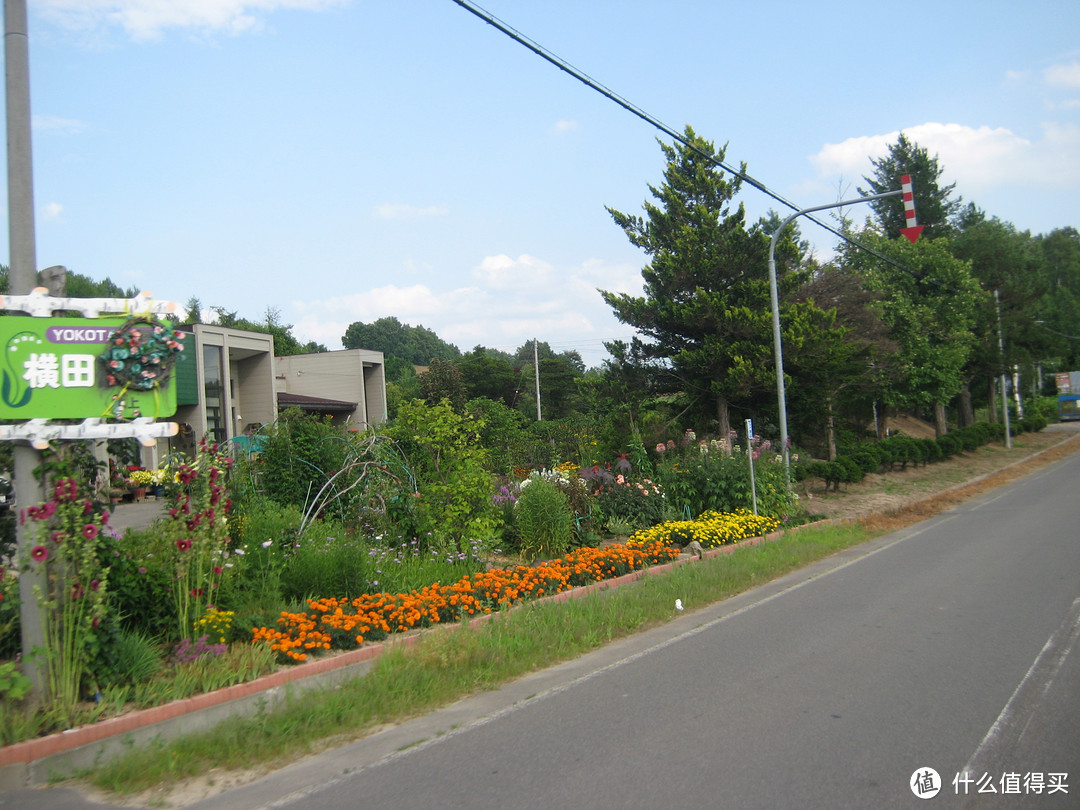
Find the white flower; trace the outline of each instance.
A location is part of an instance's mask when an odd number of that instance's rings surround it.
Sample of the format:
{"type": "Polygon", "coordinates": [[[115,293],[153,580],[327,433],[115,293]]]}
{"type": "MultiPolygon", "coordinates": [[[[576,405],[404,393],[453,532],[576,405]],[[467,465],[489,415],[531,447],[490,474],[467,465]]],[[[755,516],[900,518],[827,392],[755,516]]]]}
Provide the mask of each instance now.
{"type": "Polygon", "coordinates": [[[245,553],[243,549],[242,548],[238,548],[233,552],[237,555],[243,556],[245,553]]]}
{"type": "Polygon", "coordinates": [[[273,543],[272,539],[269,539],[261,544],[263,548],[269,548],[272,544],[273,543]]]}

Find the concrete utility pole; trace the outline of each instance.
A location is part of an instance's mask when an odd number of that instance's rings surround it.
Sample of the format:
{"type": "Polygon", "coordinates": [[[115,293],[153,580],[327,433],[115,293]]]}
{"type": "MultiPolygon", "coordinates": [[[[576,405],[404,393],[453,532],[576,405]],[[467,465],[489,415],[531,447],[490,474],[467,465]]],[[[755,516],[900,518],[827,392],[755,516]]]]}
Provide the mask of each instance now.
{"type": "MultiPolygon", "coordinates": [[[[781,445],[786,487],[789,494],[792,488],[790,470],[790,452],[788,444],[788,434],[786,400],[782,351],[782,343],[775,258],[775,250],[779,237],[790,223],[803,214],[896,196],[909,194],[902,189],[804,209],[794,213],[784,220],[771,236],[768,258],[768,266],[774,345],[774,356],[776,372],[781,445]]],[[[909,215],[909,224],[914,220],[909,215]]]]}
{"type": "MultiPolygon", "coordinates": [[[[9,240],[10,251],[9,284],[11,294],[28,294],[35,286],[37,280],[32,162],[27,0],[5,0],[5,51],[9,240]]],[[[24,672],[31,681],[38,700],[44,693],[48,664],[29,655],[35,648],[44,648],[44,626],[35,591],[44,587],[44,574],[34,568],[19,576],[20,617],[24,672]]],[[[41,492],[32,474],[38,463],[38,454],[33,448],[17,442],[14,446],[14,482],[17,510],[41,500],[41,492]]],[[[31,529],[17,521],[17,555],[28,555],[31,529]]]]}

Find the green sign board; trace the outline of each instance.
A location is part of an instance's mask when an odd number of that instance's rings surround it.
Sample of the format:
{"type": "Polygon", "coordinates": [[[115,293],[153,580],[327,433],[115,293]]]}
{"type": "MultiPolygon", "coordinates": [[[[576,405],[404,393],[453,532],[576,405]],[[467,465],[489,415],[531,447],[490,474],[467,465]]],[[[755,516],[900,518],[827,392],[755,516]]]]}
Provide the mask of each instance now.
{"type": "Polygon", "coordinates": [[[92,319],[19,317],[0,317],[0,346],[4,352],[0,368],[0,419],[155,418],[171,417],[176,411],[176,392],[169,373],[184,336],[147,319],[107,318],[92,319]]]}

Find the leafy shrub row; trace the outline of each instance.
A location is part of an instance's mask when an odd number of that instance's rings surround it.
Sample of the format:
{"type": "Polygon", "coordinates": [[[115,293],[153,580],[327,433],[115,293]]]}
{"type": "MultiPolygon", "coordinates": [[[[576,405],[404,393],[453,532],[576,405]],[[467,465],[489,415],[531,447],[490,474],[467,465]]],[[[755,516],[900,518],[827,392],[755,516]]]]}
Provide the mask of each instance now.
{"type": "MultiPolygon", "coordinates": [[[[936,439],[917,439],[900,434],[869,444],[864,445],[851,452],[838,456],[835,461],[812,461],[796,467],[796,475],[801,480],[816,478],[822,479],[828,489],[838,490],[840,484],[859,483],[867,473],[893,471],[940,461],[964,452],[971,452],[990,442],[1004,438],[1004,425],[999,423],[981,422],[953,431],[936,439]]],[[[1046,419],[1037,413],[1018,421],[1013,433],[1042,430],[1046,425],[1046,419]]]]}

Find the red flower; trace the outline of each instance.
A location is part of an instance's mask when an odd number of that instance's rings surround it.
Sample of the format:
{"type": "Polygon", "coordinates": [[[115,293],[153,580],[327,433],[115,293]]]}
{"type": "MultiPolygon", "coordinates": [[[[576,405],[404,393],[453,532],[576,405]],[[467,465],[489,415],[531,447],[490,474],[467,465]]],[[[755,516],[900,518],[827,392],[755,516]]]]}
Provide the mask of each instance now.
{"type": "Polygon", "coordinates": [[[91,581],[91,590],[95,592],[99,590],[100,584],[99,580],[95,579],[91,581]]]}
{"type": "Polygon", "coordinates": [[[222,567],[220,566],[215,565],[213,568],[213,573],[217,575],[220,575],[223,571],[222,567]]]}
{"type": "Polygon", "coordinates": [[[102,512],[100,519],[102,526],[107,525],[110,517],[110,512],[106,510],[102,512]]]}
{"type": "Polygon", "coordinates": [[[204,592],[202,588],[194,588],[191,592],[192,596],[197,598],[203,596],[204,592]]]}
{"type": "Polygon", "coordinates": [[[81,583],[75,583],[71,595],[73,599],[77,599],[83,597],[83,589],[81,583]]]}
{"type": "Polygon", "coordinates": [[[89,523],[83,526],[82,533],[86,539],[94,539],[99,534],[99,529],[97,525],[92,523],[89,523]]]}
{"type": "Polygon", "coordinates": [[[192,549],[192,541],[189,539],[182,539],[176,541],[176,545],[179,551],[186,551],[192,549]]]}
{"type": "Polygon", "coordinates": [[[31,558],[36,562],[43,562],[47,560],[49,556],[49,551],[45,546],[39,545],[31,548],[31,558]]]}
{"type": "Polygon", "coordinates": [[[64,539],[64,534],[60,531],[55,531],[51,533],[50,537],[53,542],[58,545],[62,543],[64,539]]]}

